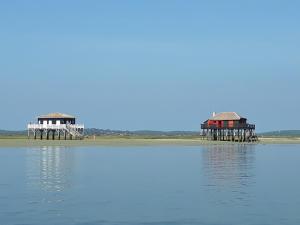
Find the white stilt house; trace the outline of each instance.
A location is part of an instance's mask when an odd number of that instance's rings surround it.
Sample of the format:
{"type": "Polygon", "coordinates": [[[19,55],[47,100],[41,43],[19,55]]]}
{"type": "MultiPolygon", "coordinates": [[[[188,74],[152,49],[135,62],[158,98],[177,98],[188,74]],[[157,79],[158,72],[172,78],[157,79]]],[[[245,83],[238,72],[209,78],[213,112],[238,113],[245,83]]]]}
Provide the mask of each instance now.
{"type": "Polygon", "coordinates": [[[30,134],[33,133],[33,136],[35,140],[39,134],[41,140],[45,134],[46,140],[50,139],[51,134],[53,141],[56,137],[60,140],[62,138],[66,140],[67,139],[82,139],[84,135],[84,125],[82,124],[76,124],[76,118],[73,116],[61,113],[50,113],[50,114],[39,116],[37,117],[38,121],[35,125],[35,123],[29,123],[27,127],[28,129],[28,138],[30,138],[30,134]]]}

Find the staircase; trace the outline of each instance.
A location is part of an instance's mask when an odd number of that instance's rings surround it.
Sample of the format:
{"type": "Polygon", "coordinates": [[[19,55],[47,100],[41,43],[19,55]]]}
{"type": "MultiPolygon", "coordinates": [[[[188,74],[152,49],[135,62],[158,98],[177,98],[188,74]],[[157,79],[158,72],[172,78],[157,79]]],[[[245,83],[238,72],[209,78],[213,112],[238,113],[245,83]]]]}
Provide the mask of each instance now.
{"type": "Polygon", "coordinates": [[[81,139],[83,138],[83,134],[78,131],[77,130],[75,127],[69,124],[66,124],[66,131],[76,139],[76,138],[81,139]]]}

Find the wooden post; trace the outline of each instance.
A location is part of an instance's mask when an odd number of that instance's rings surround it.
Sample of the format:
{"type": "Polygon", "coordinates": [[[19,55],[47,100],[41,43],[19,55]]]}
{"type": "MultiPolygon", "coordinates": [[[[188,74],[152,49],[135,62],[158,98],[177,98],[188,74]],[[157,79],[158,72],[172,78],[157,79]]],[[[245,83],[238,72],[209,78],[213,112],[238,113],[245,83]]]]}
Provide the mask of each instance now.
{"type": "Polygon", "coordinates": [[[240,142],[242,142],[243,136],[243,130],[241,128],[240,133],[240,142]]]}
{"type": "Polygon", "coordinates": [[[55,140],[55,130],[52,130],[52,140],[55,140]]]}
{"type": "Polygon", "coordinates": [[[237,131],[238,130],[234,130],[234,143],[236,141],[237,131]]]}

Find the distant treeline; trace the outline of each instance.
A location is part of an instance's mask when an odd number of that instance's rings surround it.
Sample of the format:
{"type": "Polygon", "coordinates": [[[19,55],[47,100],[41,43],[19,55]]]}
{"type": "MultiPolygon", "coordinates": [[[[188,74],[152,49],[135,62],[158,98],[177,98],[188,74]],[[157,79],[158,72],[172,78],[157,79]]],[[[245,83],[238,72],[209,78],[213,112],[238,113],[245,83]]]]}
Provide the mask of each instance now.
{"type": "Polygon", "coordinates": [[[300,130],[281,130],[277,131],[273,131],[261,133],[258,135],[263,136],[273,136],[277,137],[275,136],[282,137],[293,137],[300,136],[300,130]]]}
{"type": "Polygon", "coordinates": [[[3,136],[20,136],[27,135],[27,130],[17,131],[16,131],[0,130],[0,135],[3,136]]]}
{"type": "Polygon", "coordinates": [[[106,129],[88,128],[89,129],[85,129],[85,134],[88,135],[95,135],[99,136],[103,135],[107,135],[134,136],[190,136],[199,135],[200,133],[201,132],[189,131],[156,131],[148,130],[130,131],[114,130],[106,129]]]}

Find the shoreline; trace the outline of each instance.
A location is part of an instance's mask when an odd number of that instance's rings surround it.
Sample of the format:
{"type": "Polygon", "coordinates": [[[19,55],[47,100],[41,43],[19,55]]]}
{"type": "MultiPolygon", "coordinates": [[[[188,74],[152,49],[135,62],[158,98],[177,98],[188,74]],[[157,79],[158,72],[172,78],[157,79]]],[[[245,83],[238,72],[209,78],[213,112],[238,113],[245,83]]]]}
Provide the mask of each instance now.
{"type": "Polygon", "coordinates": [[[170,137],[166,138],[162,137],[158,138],[158,137],[153,138],[133,137],[128,138],[122,137],[98,137],[94,140],[95,139],[73,140],[36,140],[24,138],[16,138],[12,137],[10,138],[0,138],[0,148],[9,147],[31,147],[54,146],[79,147],[92,146],[114,146],[118,147],[123,146],[163,146],[198,146],[209,145],[232,144],[300,144],[300,137],[286,137],[282,138],[274,137],[267,137],[259,138],[259,141],[250,143],[246,142],[237,142],[217,141],[213,141],[203,140],[199,138],[192,138],[176,137],[174,138],[170,137]]]}

